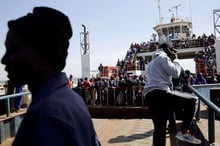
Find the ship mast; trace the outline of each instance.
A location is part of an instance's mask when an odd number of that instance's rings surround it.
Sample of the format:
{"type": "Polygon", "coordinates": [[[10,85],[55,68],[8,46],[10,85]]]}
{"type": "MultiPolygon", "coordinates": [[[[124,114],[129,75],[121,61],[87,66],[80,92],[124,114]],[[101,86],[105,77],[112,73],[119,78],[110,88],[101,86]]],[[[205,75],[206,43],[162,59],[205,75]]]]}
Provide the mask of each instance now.
{"type": "Polygon", "coordinates": [[[220,20],[219,22],[220,18],[220,9],[214,9],[213,12],[213,16],[214,30],[214,35],[218,38],[216,39],[220,39],[220,20]]]}
{"type": "Polygon", "coordinates": [[[160,5],[160,0],[158,0],[158,6],[159,18],[159,24],[163,24],[162,23],[161,10],[160,5]]]}
{"type": "Polygon", "coordinates": [[[180,4],[176,5],[170,8],[169,10],[170,12],[174,12],[172,15],[170,22],[166,23],[163,24],[161,15],[160,0],[156,0],[158,1],[159,19],[159,23],[161,23],[152,28],[157,32],[159,39],[159,41],[170,41],[174,39],[180,39],[190,37],[191,34],[192,22],[188,21],[183,21],[185,20],[179,21],[179,19],[180,19],[178,15],[178,8],[182,5],[180,4]],[[174,16],[174,14],[175,13],[176,16],[174,16]]]}
{"type": "Polygon", "coordinates": [[[90,78],[90,55],[89,40],[89,33],[86,29],[86,26],[82,24],[83,30],[84,31],[80,33],[80,38],[81,54],[81,66],[82,74],[82,78],[86,78],[84,77],[90,78]]]}
{"type": "Polygon", "coordinates": [[[178,21],[179,20],[178,13],[178,8],[179,6],[180,8],[181,4],[177,4],[179,5],[174,6],[170,9],[169,9],[171,12],[171,9],[175,9],[176,13],[176,18],[174,18],[178,21]]]}

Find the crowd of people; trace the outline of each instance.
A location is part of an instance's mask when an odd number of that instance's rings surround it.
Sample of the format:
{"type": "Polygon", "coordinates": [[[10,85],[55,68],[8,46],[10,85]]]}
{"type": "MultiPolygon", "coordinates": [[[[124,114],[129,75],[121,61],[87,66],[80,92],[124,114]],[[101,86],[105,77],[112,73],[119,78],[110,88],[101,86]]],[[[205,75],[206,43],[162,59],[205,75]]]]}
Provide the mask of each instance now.
{"type": "MultiPolygon", "coordinates": [[[[212,34],[208,36],[205,34],[202,35],[197,37],[194,35],[189,39],[190,38],[185,39],[175,40],[172,41],[173,47],[177,49],[177,50],[185,48],[201,47],[205,47],[203,51],[199,51],[195,56],[195,61],[197,68],[197,72],[202,72],[204,76],[205,77],[209,79],[210,78],[215,78],[218,76],[216,70],[216,59],[215,48],[214,46],[216,37],[212,34]]],[[[150,60],[145,60],[147,59],[141,56],[137,56],[137,53],[144,52],[150,52],[154,51],[158,49],[159,43],[158,41],[150,41],[152,42],[135,43],[131,43],[131,44],[126,54],[124,59],[118,59],[116,65],[117,66],[119,75],[123,75],[126,74],[126,71],[131,70],[139,70],[144,71],[145,69],[145,64],[149,63],[150,60]]]]}
{"type": "Polygon", "coordinates": [[[116,105],[125,105],[125,104],[129,105],[133,104],[133,105],[137,104],[141,105],[142,92],[141,92],[145,83],[144,77],[140,76],[133,76],[135,77],[125,76],[121,75],[120,77],[116,77],[112,76],[109,78],[102,78],[100,77],[88,79],[87,77],[83,79],[78,79],[77,87],[76,88],[82,96],[87,105],[97,105],[101,104],[103,105],[107,104],[116,105]]]}
{"type": "MultiPolygon", "coordinates": [[[[163,125],[162,121],[167,120],[167,117],[162,119],[166,113],[161,112],[161,110],[156,110],[159,108],[153,108],[159,103],[155,100],[153,100],[157,103],[154,104],[150,101],[146,102],[145,98],[156,97],[160,98],[162,96],[167,97],[163,103],[159,105],[161,106],[170,99],[172,104],[174,98],[170,98],[170,95],[162,91],[158,90],[157,86],[154,95],[153,92],[151,97],[151,91],[155,90],[147,90],[148,92],[144,92],[145,89],[149,87],[153,87],[154,83],[157,84],[162,87],[161,80],[158,78],[153,79],[148,76],[138,76],[126,74],[127,69],[137,69],[137,66],[133,68],[131,64],[138,61],[133,62],[136,58],[135,54],[137,53],[137,50],[132,47],[127,53],[125,60],[128,62],[118,60],[117,64],[118,70],[118,76],[112,76],[109,78],[103,78],[99,76],[96,78],[87,79],[89,78],[79,79],[78,82],[77,87],[80,91],[85,103],[89,105],[107,105],[148,105],[155,116],[153,116],[153,123],[155,124],[154,135],[154,144],[157,145],[164,143],[164,138],[163,134],[166,127],[160,127],[163,125]],[[154,121],[159,119],[162,122],[158,123],[154,121]],[[152,79],[154,82],[152,84],[152,79]],[[159,141],[155,139],[160,139],[159,141]]],[[[195,75],[188,70],[184,70],[180,67],[176,67],[179,73],[174,76],[176,79],[173,78],[173,88],[170,90],[178,90],[182,92],[192,92],[186,87],[189,85],[199,84],[216,83],[220,81],[217,77],[211,79],[207,78],[207,76],[201,72],[197,72],[195,75]]],[[[184,99],[178,100],[180,101],[175,100],[176,104],[178,108],[184,108],[187,116],[183,118],[183,126],[180,132],[175,136],[181,140],[185,136],[193,138],[195,143],[200,143],[201,141],[197,139],[188,133],[186,133],[191,123],[191,120],[196,112],[196,108],[197,98],[193,96],[192,100],[184,99]]],[[[198,53],[202,53],[195,57],[197,57],[207,64],[211,63],[214,64],[216,60],[210,61],[215,55],[214,44],[210,43],[204,43],[205,46],[203,51],[198,53]]],[[[153,64],[154,68],[149,67],[148,72],[150,75],[156,74],[155,67],[153,64]],[[152,68],[152,73],[149,72],[152,68]]],[[[163,109],[168,109],[173,106],[170,105],[163,109]]],[[[171,62],[174,62],[175,58],[171,58],[171,62]]],[[[161,54],[154,53],[156,54],[155,58],[161,54]]],[[[158,72],[162,71],[158,68],[158,72]]],[[[172,111],[168,110],[169,114],[172,111]]],[[[139,69],[143,67],[140,66],[139,69]]]]}
{"type": "Polygon", "coordinates": [[[196,54],[194,61],[200,66],[197,66],[197,69],[202,71],[200,72],[203,72],[204,76],[208,78],[213,77],[217,74],[216,67],[216,56],[214,44],[210,45],[208,45],[204,47],[204,50],[198,52],[197,55],[196,54]]]}
{"type": "MultiPolygon", "coordinates": [[[[122,74],[118,77],[111,76],[110,78],[94,77],[93,77],[89,79],[87,77],[83,79],[78,79],[77,86],[72,89],[74,89],[82,96],[86,104],[91,105],[144,105],[142,92],[143,88],[147,81],[148,81],[146,77],[141,75],[140,76],[132,75],[122,75],[122,74]]],[[[220,83],[220,82],[219,78],[207,78],[200,72],[196,74],[187,69],[182,71],[181,75],[178,80],[173,80],[173,83],[175,87],[175,89],[183,91],[188,91],[187,86],[188,85],[205,84],[216,83],[220,83]]]]}
{"type": "MultiPolygon", "coordinates": [[[[77,87],[83,89],[82,95],[84,99],[87,104],[111,104],[119,102],[118,98],[120,98],[123,96],[127,98],[121,103],[126,104],[138,104],[135,100],[137,99],[135,90],[134,86],[135,87],[143,88],[143,86],[147,81],[146,77],[141,75],[140,77],[133,75],[126,74],[128,70],[140,70],[144,71],[146,62],[145,58],[141,57],[137,57],[137,53],[145,51],[150,51],[157,50],[159,45],[160,44],[156,41],[146,43],[144,42],[139,44],[137,43],[131,43],[130,47],[127,52],[125,58],[121,60],[118,59],[116,64],[118,72],[118,76],[112,76],[109,78],[104,78],[100,77],[94,78],[89,79],[89,88],[85,89],[83,84],[85,79],[80,79],[78,82],[77,87]],[[129,87],[132,87],[134,91],[131,93],[134,95],[131,100],[128,93],[129,92],[125,91],[123,95],[121,92],[116,91],[118,89],[123,87],[125,90],[129,87]],[[127,80],[131,81],[133,85],[126,85],[126,83],[122,85],[122,83],[127,81],[127,80]],[[111,90],[113,87],[115,91],[115,95],[111,95],[111,90]],[[117,101],[111,101],[111,99],[115,99],[117,101]],[[126,100],[129,100],[133,102],[127,102],[126,100]]],[[[204,50],[199,52],[195,57],[195,62],[197,63],[197,73],[192,73],[188,70],[185,70],[184,78],[182,76],[178,85],[178,88],[184,87],[185,81],[186,83],[185,77],[190,75],[191,80],[190,84],[193,85],[193,84],[216,83],[220,83],[220,76],[216,72],[216,65],[215,46],[214,48],[215,40],[215,36],[212,34],[208,36],[204,34],[201,36],[196,37],[194,34],[191,39],[176,40],[172,42],[174,47],[178,50],[184,48],[188,48],[192,46],[200,47],[204,47],[204,50]],[[203,71],[202,65],[207,66],[206,68],[205,66],[203,71]],[[204,81],[200,81],[202,78],[204,81]],[[200,69],[198,67],[200,64],[200,69]]]]}
{"type": "MultiPolygon", "coordinates": [[[[77,84],[77,88],[73,88],[73,75],[67,77],[63,70],[66,64],[66,59],[68,54],[69,40],[72,36],[72,28],[68,17],[60,11],[49,7],[34,7],[33,11],[24,16],[8,21],[8,30],[5,41],[6,49],[5,53],[1,59],[1,63],[6,66],[5,69],[8,73],[8,77],[15,87],[22,87],[17,89],[16,92],[21,92],[23,85],[28,85],[28,88],[32,95],[32,100],[22,121],[13,142],[13,146],[28,145],[34,146],[38,145],[45,146],[52,145],[56,146],[61,145],[70,146],[74,145],[81,146],[99,146],[101,145],[95,131],[91,117],[86,104],[99,105],[99,104],[122,105],[140,105],[147,104],[152,113],[152,118],[154,125],[153,146],[165,145],[166,123],[168,112],[172,112],[173,107],[183,108],[185,113],[181,130],[181,135],[176,135],[180,140],[182,135],[189,136],[189,133],[185,133],[188,129],[194,114],[196,110],[195,105],[198,99],[184,99],[178,100],[169,94],[167,91],[173,90],[172,84],[170,80],[171,76],[178,79],[176,86],[184,90],[187,84],[204,84],[208,83],[202,73],[198,72],[195,79],[189,70],[184,71],[178,62],[175,49],[160,44],[160,48],[163,48],[165,53],[155,54],[148,70],[148,76],[139,76],[126,74],[126,70],[131,69],[136,69],[145,70],[145,65],[146,61],[142,58],[135,55],[146,48],[150,50],[159,48],[159,43],[154,43],[132,44],[127,53],[125,60],[118,60],[117,64],[118,70],[118,75],[107,78],[100,77],[79,79],[77,84]],[[165,49],[172,49],[174,53],[169,56],[165,49]],[[160,66],[159,63],[164,63],[167,62],[167,66],[160,66]],[[77,91],[82,97],[72,90],[79,89],[77,91]],[[162,61],[155,62],[159,57],[162,61]]],[[[213,51],[213,42],[204,36],[202,44],[206,46],[203,54],[197,57],[205,63],[209,65],[216,62],[214,59],[215,55],[213,51]]],[[[20,98],[14,108],[18,111],[20,107],[20,98]]],[[[202,142],[198,140],[197,143],[202,142]]]]}

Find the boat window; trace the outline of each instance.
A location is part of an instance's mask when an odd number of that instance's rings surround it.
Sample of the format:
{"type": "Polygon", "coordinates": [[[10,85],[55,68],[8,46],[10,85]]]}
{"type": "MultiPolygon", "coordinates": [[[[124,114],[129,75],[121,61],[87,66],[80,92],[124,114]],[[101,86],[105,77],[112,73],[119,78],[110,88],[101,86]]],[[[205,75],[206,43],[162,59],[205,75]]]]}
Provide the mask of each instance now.
{"type": "Polygon", "coordinates": [[[180,33],[180,26],[175,26],[175,33],[180,33]]]}
{"type": "Polygon", "coordinates": [[[173,27],[169,27],[168,29],[168,33],[171,34],[175,33],[174,32],[174,28],[173,27]]]}
{"type": "Polygon", "coordinates": [[[168,35],[167,28],[163,28],[162,31],[162,32],[166,37],[168,35]]]}
{"type": "Polygon", "coordinates": [[[186,26],[182,26],[182,32],[185,33],[189,33],[189,28],[186,26]]]}
{"type": "Polygon", "coordinates": [[[160,37],[162,34],[161,29],[158,29],[157,32],[160,37]]]}

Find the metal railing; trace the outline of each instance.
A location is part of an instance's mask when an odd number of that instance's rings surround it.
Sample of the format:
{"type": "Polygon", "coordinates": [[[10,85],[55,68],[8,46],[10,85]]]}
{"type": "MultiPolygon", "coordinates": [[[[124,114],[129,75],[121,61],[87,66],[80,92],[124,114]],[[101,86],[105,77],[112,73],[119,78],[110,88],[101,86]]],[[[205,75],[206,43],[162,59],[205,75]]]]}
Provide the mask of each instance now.
{"type": "Polygon", "coordinates": [[[14,98],[18,96],[24,96],[22,95],[32,94],[29,92],[21,92],[23,93],[19,93],[7,95],[0,96],[0,100],[6,100],[6,116],[9,117],[10,117],[10,111],[11,113],[10,104],[10,98],[14,98]]]}
{"type": "MultiPolygon", "coordinates": [[[[208,140],[210,144],[216,143],[215,142],[215,114],[220,115],[220,108],[218,107],[211,101],[206,97],[199,92],[199,91],[195,89],[196,87],[195,88],[189,85],[188,88],[189,86],[189,88],[199,99],[200,100],[206,105],[208,106],[208,140]]],[[[215,84],[217,85],[216,86],[220,87],[220,85],[215,84]]],[[[209,89],[209,91],[212,87],[212,86],[209,89]]],[[[205,86],[207,86],[206,84],[205,86]]]]}
{"type": "MultiPolygon", "coordinates": [[[[201,101],[208,107],[208,140],[210,144],[214,143],[215,141],[215,114],[219,115],[220,117],[220,108],[213,103],[209,98],[210,94],[209,90],[215,87],[219,87],[219,91],[220,89],[220,84],[209,84],[211,85],[205,84],[207,85],[197,86],[188,86],[189,88],[199,99],[201,101]],[[205,89],[206,87],[205,94],[207,95],[205,95],[198,91],[198,87],[200,87],[203,89],[205,89]]],[[[100,98],[106,98],[106,105],[109,105],[109,96],[110,94],[114,95],[110,98],[113,98],[113,105],[117,105],[117,98],[121,91],[125,92],[124,97],[125,95],[125,102],[127,105],[127,100],[128,90],[129,88],[123,88],[125,89],[119,88],[112,88],[107,90],[101,89],[97,91],[100,92],[100,98]],[[107,91],[107,94],[104,94],[104,91],[107,91]]],[[[130,88],[131,89],[131,92],[128,94],[132,94],[131,99],[132,97],[131,103],[129,104],[137,106],[143,106],[144,105],[143,100],[143,96],[140,96],[142,94],[138,93],[141,92],[143,89],[143,87],[139,86],[130,88]],[[133,100],[137,99],[137,95],[135,94],[139,94],[140,102],[139,105],[135,104],[133,100]]],[[[6,100],[6,112],[8,118],[10,115],[10,98],[15,98],[13,97],[21,96],[29,94],[32,94],[29,92],[25,92],[21,93],[15,93],[17,94],[6,95],[0,96],[0,100],[6,100]]],[[[84,99],[87,101],[88,101],[88,99],[84,99]]]]}
{"type": "MultiPolygon", "coordinates": [[[[210,90],[217,87],[219,88],[219,93],[220,91],[220,84],[204,84],[206,85],[201,85],[189,86],[189,89],[200,99],[198,100],[205,104],[208,108],[208,140],[210,144],[216,143],[215,142],[215,114],[218,115],[220,115],[220,108],[213,103],[210,99],[210,90]],[[198,90],[199,88],[203,90],[198,90]]],[[[127,103],[128,91],[127,93],[128,88],[123,88],[121,87],[117,88],[112,88],[111,90],[108,88],[105,89],[107,90],[101,89],[97,91],[100,92],[100,97],[106,99],[106,104],[104,105],[111,105],[109,102],[110,97],[111,98],[115,101],[111,104],[115,106],[119,105],[118,104],[117,101],[118,103],[119,94],[120,94],[122,90],[124,94],[125,104],[122,105],[129,105],[129,103],[127,103]],[[101,96],[101,93],[105,93],[103,92],[106,91],[106,94],[103,94],[101,96]],[[111,97],[108,96],[111,94],[113,93],[113,96],[111,97]],[[117,95],[116,93],[117,91],[117,95]]],[[[141,98],[140,104],[138,105],[134,102],[136,98],[137,100],[138,98],[136,94],[138,90],[139,89],[143,90],[143,87],[134,87],[130,88],[132,92],[128,93],[134,95],[130,98],[132,98],[130,105],[139,106],[144,106],[143,99],[143,95],[141,98]]],[[[199,106],[196,119],[199,120],[200,118],[200,108],[199,106]]],[[[86,100],[89,97],[85,97],[86,100]]]]}
{"type": "Polygon", "coordinates": [[[143,86],[133,86],[131,87],[102,87],[97,89],[95,88],[84,89],[80,88],[73,88],[73,90],[80,94],[84,100],[86,104],[91,105],[115,105],[113,106],[120,105],[141,106],[143,106],[144,105],[142,92],[143,90],[143,86]]]}

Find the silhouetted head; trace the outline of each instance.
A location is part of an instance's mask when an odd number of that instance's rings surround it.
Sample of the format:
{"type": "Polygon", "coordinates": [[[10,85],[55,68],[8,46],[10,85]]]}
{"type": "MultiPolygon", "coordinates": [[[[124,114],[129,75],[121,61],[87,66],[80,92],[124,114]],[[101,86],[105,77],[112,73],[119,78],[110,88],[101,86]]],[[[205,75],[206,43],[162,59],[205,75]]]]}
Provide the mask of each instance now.
{"type": "Polygon", "coordinates": [[[12,30],[24,40],[24,41],[29,43],[36,51],[50,62],[57,66],[61,71],[65,66],[65,62],[68,52],[67,50],[69,46],[69,39],[71,38],[72,34],[72,30],[70,22],[67,16],[65,15],[61,12],[57,10],[51,8],[45,7],[35,7],[32,13],[28,13],[27,15],[22,17],[15,20],[9,21],[8,24],[9,30],[12,30]]]}
{"type": "Polygon", "coordinates": [[[61,12],[57,10],[51,8],[45,7],[35,7],[32,13],[28,13],[27,15],[14,20],[8,21],[8,27],[9,29],[5,41],[6,51],[1,61],[5,66],[5,69],[8,73],[8,77],[13,83],[17,85],[27,84],[40,84],[46,80],[51,76],[61,71],[65,67],[67,54],[68,54],[69,40],[72,35],[72,30],[70,22],[68,17],[61,12]]]}

